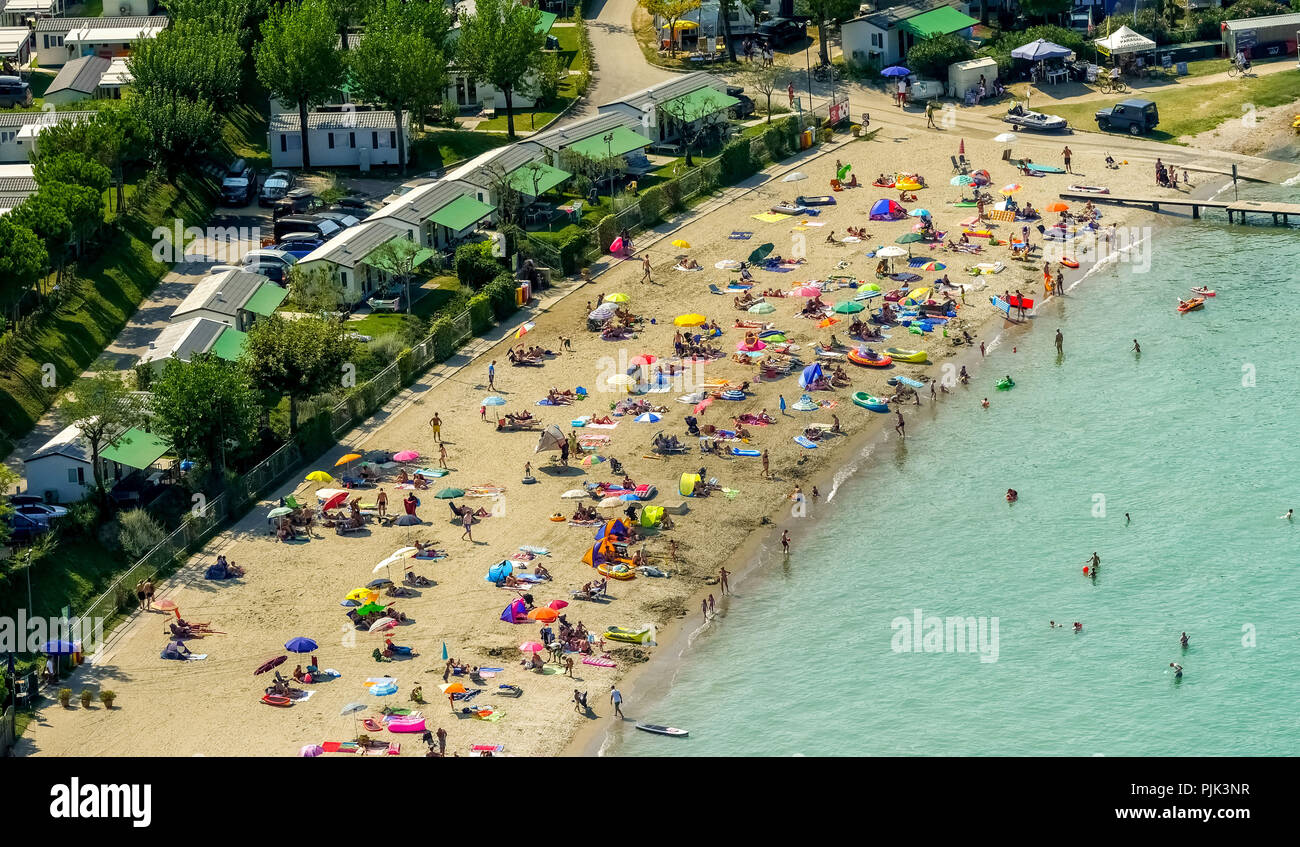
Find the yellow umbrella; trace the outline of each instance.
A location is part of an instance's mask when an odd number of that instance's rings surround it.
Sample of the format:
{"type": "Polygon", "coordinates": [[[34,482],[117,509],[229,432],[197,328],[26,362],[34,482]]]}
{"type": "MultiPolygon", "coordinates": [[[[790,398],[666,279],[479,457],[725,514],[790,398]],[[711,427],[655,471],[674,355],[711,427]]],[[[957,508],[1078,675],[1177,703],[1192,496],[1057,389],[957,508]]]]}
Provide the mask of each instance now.
{"type": "Polygon", "coordinates": [[[691,247],[690,243],[683,239],[672,240],[671,244],[676,247],[685,249],[691,247]]]}
{"type": "Polygon", "coordinates": [[[376,594],[371,589],[365,588],[357,588],[354,589],[346,595],[345,599],[361,602],[367,599],[373,594],[376,594]]]}
{"type": "Polygon", "coordinates": [[[344,465],[361,458],[361,454],[349,453],[340,458],[333,466],[338,467],[344,465]]]}
{"type": "Polygon", "coordinates": [[[310,473],[305,477],[306,481],[319,482],[325,483],[334,481],[334,478],[326,472],[317,470],[310,473]]]}
{"type": "Polygon", "coordinates": [[[603,302],[613,302],[622,304],[629,302],[630,298],[626,293],[615,293],[605,297],[603,302]]]}
{"type": "Polygon", "coordinates": [[[684,327],[693,326],[698,326],[706,322],[707,318],[701,314],[689,314],[679,315],[674,321],[675,325],[684,327]]]}

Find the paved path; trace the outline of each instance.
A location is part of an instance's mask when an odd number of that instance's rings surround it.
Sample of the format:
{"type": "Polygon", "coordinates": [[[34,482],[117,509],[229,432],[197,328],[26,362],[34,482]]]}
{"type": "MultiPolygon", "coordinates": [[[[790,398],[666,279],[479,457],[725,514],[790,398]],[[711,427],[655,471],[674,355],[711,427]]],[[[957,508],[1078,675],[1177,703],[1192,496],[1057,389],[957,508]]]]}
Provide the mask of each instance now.
{"type": "Polygon", "coordinates": [[[624,94],[639,90],[678,75],[671,71],[649,64],[641,51],[631,25],[633,13],[637,7],[636,0],[599,0],[593,6],[587,25],[592,45],[593,72],[591,85],[585,98],[557,122],[557,126],[597,114],[597,106],[624,94]]]}

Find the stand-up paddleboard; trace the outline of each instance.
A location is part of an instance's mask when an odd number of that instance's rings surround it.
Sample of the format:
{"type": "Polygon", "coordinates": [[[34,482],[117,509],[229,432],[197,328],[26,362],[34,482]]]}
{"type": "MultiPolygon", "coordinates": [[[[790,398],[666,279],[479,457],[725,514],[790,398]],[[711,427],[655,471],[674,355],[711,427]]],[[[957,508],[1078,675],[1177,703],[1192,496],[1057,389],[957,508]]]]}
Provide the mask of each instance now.
{"type": "Polygon", "coordinates": [[[686,737],[690,733],[686,730],[667,726],[650,724],[638,722],[636,726],[637,729],[651,733],[679,737],[686,737]]]}

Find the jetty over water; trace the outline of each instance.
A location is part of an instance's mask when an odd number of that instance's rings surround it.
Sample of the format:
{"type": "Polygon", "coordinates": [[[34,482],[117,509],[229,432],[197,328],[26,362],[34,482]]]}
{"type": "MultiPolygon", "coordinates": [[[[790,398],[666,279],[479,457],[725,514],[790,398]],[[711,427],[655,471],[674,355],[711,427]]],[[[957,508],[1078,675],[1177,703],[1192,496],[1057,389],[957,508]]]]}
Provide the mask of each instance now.
{"type": "Polygon", "coordinates": [[[1252,220],[1248,215],[1270,215],[1274,225],[1289,225],[1289,217],[1294,216],[1300,219],[1300,204],[1247,200],[1221,201],[1190,198],[1104,194],[1070,191],[1064,191],[1059,193],[1060,199],[1077,202],[1110,203],[1146,206],[1159,213],[1162,206],[1190,207],[1193,219],[1200,219],[1202,209],[1213,209],[1225,211],[1230,222],[1257,223],[1257,219],[1252,220]]]}

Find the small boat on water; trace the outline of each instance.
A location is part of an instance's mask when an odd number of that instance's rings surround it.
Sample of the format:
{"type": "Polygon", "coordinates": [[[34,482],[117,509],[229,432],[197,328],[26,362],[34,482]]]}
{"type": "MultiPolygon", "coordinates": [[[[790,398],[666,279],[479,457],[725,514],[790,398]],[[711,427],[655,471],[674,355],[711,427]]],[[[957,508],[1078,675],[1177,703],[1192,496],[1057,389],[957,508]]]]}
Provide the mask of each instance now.
{"type": "Polygon", "coordinates": [[[885,351],[893,360],[902,362],[915,363],[925,363],[928,358],[927,352],[923,350],[913,350],[890,347],[885,351]]]}
{"type": "Polygon", "coordinates": [[[1202,309],[1205,302],[1205,297],[1195,297],[1188,301],[1180,300],[1176,311],[1182,313],[1202,309]]]}
{"type": "Polygon", "coordinates": [[[1204,297],[1211,297],[1216,296],[1216,291],[1208,289],[1207,287],[1194,287],[1190,289],[1194,294],[1204,297]]]}
{"type": "Polygon", "coordinates": [[[870,411],[881,412],[883,413],[888,411],[888,406],[885,400],[868,394],[865,392],[857,392],[852,395],[853,403],[870,411]]]}

